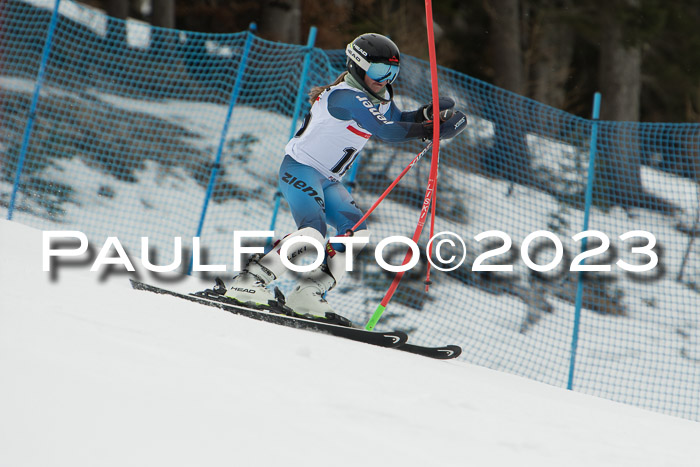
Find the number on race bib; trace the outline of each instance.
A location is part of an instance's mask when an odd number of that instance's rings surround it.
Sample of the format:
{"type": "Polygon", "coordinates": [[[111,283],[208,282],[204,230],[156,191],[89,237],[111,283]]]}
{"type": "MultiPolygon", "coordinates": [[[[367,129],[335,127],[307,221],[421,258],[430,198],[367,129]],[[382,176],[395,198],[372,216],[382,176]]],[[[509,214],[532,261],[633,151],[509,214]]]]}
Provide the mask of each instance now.
{"type": "Polygon", "coordinates": [[[344,150],[344,154],[342,158],[338,162],[331,170],[334,173],[338,174],[342,176],[352,164],[355,161],[353,156],[357,154],[357,149],[353,147],[345,147],[344,150]]]}

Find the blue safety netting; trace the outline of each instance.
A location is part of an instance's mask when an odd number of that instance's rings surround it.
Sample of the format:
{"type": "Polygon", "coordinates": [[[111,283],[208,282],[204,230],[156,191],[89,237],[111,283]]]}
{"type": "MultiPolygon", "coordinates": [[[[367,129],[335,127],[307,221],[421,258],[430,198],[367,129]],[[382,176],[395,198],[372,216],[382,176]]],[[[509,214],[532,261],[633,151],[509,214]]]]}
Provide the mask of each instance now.
{"type": "MultiPolygon", "coordinates": [[[[405,276],[378,327],[406,329],[414,342],[424,344],[459,343],[465,361],[677,416],[700,421],[700,250],[694,241],[700,230],[699,125],[604,122],[577,117],[445,68],[439,68],[439,93],[453,97],[468,116],[469,128],[457,138],[441,142],[436,232],[453,232],[465,241],[465,264],[450,272],[431,271],[431,291],[425,292],[425,258],[405,276]],[[588,248],[604,247],[585,264],[611,265],[610,272],[571,272],[572,261],[581,251],[581,241],[571,237],[584,230],[585,216],[600,238],[589,237],[588,248]],[[505,234],[513,246],[482,264],[513,265],[513,271],[474,271],[476,257],[505,244],[505,234]],[[624,270],[651,262],[657,256],[659,264],[644,273],[624,270]],[[657,242],[652,249],[644,235],[623,236],[636,231],[652,232],[657,242]],[[522,256],[541,266],[553,262],[552,270],[536,271],[522,256]],[[529,235],[538,231],[549,231],[555,239],[539,236],[530,242],[529,235]],[[479,241],[474,238],[486,231],[501,231],[479,241]],[[562,245],[561,259],[555,258],[557,239],[562,245]],[[596,170],[588,172],[592,156],[596,170]]],[[[182,237],[186,247],[199,235],[208,264],[226,264],[232,272],[232,231],[269,229],[275,212],[277,172],[286,143],[308,110],[307,93],[310,87],[332,82],[345,66],[343,52],[270,42],[249,33],[207,34],[156,28],[139,22],[110,19],[99,11],[63,0],[53,21],[53,0],[6,0],[0,8],[0,209],[15,221],[46,230],[81,230],[98,244],[113,235],[137,258],[141,237],[147,236],[160,265],[173,259],[173,237],[182,237]]],[[[359,207],[367,209],[426,143],[389,144],[371,140],[347,178],[359,207]]],[[[425,194],[431,156],[424,157],[369,219],[374,245],[389,235],[412,236],[425,194]]],[[[394,277],[377,266],[369,246],[350,277],[327,297],[336,310],[361,324],[368,319],[394,277]]],[[[430,71],[427,62],[403,55],[395,100],[402,109],[411,110],[430,100],[430,71]]],[[[273,228],[279,237],[295,229],[283,199],[273,228]]],[[[395,265],[403,259],[404,249],[386,250],[395,265]]],[[[425,247],[430,233],[426,226],[420,244],[425,247]]]]}

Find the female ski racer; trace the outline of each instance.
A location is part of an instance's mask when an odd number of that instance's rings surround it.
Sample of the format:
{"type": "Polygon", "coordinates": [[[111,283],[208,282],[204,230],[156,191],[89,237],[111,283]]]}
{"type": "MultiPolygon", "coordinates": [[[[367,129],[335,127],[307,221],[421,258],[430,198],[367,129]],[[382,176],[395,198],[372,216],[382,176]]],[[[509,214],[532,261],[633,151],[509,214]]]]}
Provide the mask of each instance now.
{"type": "MultiPolygon", "coordinates": [[[[378,34],[363,34],[352,41],[346,48],[346,70],[330,85],[313,88],[310,94],[311,108],[298,132],[287,144],[279,173],[279,187],[289,205],[298,230],[285,237],[266,254],[253,256],[225,293],[226,297],[240,303],[260,308],[273,308],[277,298],[265,287],[286,272],[279,253],[282,245],[294,237],[307,236],[316,239],[321,246],[325,244],[327,224],[333,226],[340,235],[352,228],[363,215],[344,185],[340,181],[370,137],[374,135],[383,141],[392,142],[432,138],[432,104],[426,104],[415,111],[403,112],[392,102],[393,93],[391,84],[399,74],[400,56],[398,47],[388,38],[378,34]]],[[[342,245],[326,244],[325,261],[316,269],[304,276],[286,299],[286,305],[298,314],[337,324],[349,325],[349,321],[333,311],[323,296],[340,282],[346,271],[346,248],[342,245]]],[[[440,127],[441,138],[453,138],[466,128],[466,117],[461,111],[453,111],[455,103],[451,98],[440,98],[440,115],[454,113],[440,127]]],[[[317,254],[315,246],[298,240],[286,253],[290,261],[306,253],[317,254]]],[[[370,237],[367,225],[363,222],[354,233],[354,237],[370,237]]],[[[353,245],[353,257],[359,253],[363,245],[353,245]]]]}

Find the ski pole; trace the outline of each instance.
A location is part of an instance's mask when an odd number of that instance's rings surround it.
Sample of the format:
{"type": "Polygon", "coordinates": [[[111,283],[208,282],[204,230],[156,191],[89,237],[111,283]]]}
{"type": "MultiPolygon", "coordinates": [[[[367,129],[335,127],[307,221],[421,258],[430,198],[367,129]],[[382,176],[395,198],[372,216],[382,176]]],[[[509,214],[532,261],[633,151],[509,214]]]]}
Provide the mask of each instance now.
{"type": "Polygon", "coordinates": [[[430,141],[426,147],[415,157],[394,181],[390,185],[372,206],[354,226],[350,231],[350,234],[356,230],[369,216],[387,196],[410,169],[425,155],[432,146],[434,142],[430,141]]]}
{"type": "MultiPolygon", "coordinates": [[[[416,229],[412,238],[413,243],[417,243],[422,232],[431,202],[437,183],[436,174],[437,176],[436,164],[432,163],[431,172],[422,209],[416,229]]],[[[373,330],[379,320],[383,314],[387,306],[403,277],[405,271],[399,271],[396,275],[382,300],[365,327],[368,330],[373,330]]],[[[402,264],[402,266],[410,262],[413,254],[411,249],[409,248],[402,264]]]]}

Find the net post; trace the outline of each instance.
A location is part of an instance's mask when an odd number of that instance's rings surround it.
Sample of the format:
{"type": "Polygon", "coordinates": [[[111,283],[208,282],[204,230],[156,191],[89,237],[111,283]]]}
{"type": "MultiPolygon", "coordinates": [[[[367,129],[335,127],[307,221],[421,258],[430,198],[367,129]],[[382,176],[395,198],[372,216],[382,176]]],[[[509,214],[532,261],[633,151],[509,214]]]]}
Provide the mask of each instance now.
{"type": "Polygon", "coordinates": [[[29,143],[33,127],[36,110],[40,94],[41,88],[43,84],[46,67],[52,46],[53,36],[55,30],[59,12],[60,0],[56,0],[53,9],[42,53],[42,55],[31,102],[27,121],[23,137],[14,181],[9,203],[8,208],[7,220],[12,220],[16,199],[20,184],[21,176],[23,170],[29,143]]]}
{"type": "MultiPolygon", "coordinates": [[[[201,235],[210,199],[211,198],[220,166],[220,162],[222,153],[229,127],[232,114],[242,85],[248,57],[254,36],[254,32],[257,28],[256,23],[250,23],[249,29],[246,33],[246,38],[244,47],[238,69],[227,112],[221,133],[220,138],[215,157],[215,161],[212,167],[199,221],[196,233],[196,237],[200,237],[201,235]]],[[[188,269],[188,275],[191,275],[194,262],[190,261],[190,265],[188,269]]]]}
{"type": "MultiPolygon", "coordinates": [[[[301,77],[297,91],[290,129],[289,140],[293,137],[295,133],[299,115],[301,108],[309,72],[311,56],[315,42],[317,33],[317,28],[311,25],[307,42],[301,77]]],[[[275,202],[270,225],[269,230],[274,231],[281,200],[282,194],[278,189],[273,197],[275,202]]],[[[268,246],[271,245],[272,239],[268,239],[268,246]]]]}
{"type": "MultiPolygon", "coordinates": [[[[583,232],[588,230],[595,172],[595,161],[597,140],[598,124],[600,113],[601,94],[596,91],[594,98],[589,157],[588,176],[585,197],[585,204],[583,226],[583,232]]],[[[579,270],[578,277],[575,304],[574,324],[572,333],[570,359],[567,387],[570,391],[573,387],[573,382],[581,314],[584,272],[579,270]]],[[[583,237],[581,247],[581,252],[585,252],[587,248],[587,237],[583,237]]],[[[585,257],[580,263],[582,266],[585,262],[585,257]]]]}

